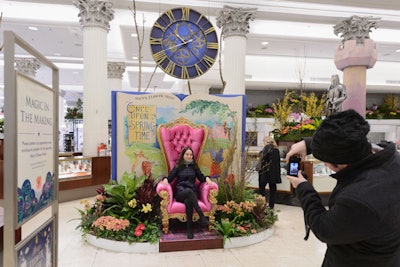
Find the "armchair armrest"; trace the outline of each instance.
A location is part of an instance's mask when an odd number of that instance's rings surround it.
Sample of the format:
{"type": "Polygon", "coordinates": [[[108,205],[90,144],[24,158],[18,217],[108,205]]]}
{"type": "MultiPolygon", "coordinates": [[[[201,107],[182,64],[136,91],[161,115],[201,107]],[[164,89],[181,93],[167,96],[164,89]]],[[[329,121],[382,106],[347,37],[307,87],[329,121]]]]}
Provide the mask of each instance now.
{"type": "Polygon", "coordinates": [[[218,185],[214,182],[210,182],[212,183],[208,184],[205,182],[203,183],[201,183],[199,187],[199,200],[201,201],[206,205],[208,210],[211,210],[213,202],[215,205],[216,203],[216,197],[218,190],[218,185]]]}
{"type": "Polygon", "coordinates": [[[161,198],[161,205],[170,208],[170,207],[172,204],[173,196],[173,192],[171,184],[164,184],[162,180],[157,184],[156,190],[158,194],[161,198]]]}

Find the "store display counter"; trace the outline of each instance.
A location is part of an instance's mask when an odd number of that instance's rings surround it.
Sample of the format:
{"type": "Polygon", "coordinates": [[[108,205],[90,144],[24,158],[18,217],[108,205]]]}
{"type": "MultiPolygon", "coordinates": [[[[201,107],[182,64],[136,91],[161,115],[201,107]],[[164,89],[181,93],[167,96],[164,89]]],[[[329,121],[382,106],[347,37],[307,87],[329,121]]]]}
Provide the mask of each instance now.
{"type": "Polygon", "coordinates": [[[60,157],[59,160],[58,170],[59,170],[59,191],[80,188],[90,186],[105,184],[109,182],[111,174],[111,157],[109,156],[94,157],[79,156],[71,157],[60,157]]]}
{"type": "Polygon", "coordinates": [[[59,173],[59,179],[66,179],[77,178],[90,177],[92,174],[91,169],[92,171],[92,158],[90,157],[76,156],[78,157],[59,157],[58,169],[59,173]]]}

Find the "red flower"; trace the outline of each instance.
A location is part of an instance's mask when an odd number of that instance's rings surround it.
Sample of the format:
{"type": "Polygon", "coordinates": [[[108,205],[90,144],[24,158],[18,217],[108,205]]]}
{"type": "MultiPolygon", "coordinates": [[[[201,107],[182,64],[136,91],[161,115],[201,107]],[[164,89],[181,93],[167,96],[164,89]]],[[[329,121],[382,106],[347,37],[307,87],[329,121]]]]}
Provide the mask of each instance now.
{"type": "Polygon", "coordinates": [[[146,229],[144,228],[146,228],[144,224],[140,223],[142,224],[138,224],[135,230],[141,230],[142,231],[146,229]]]}
{"type": "Polygon", "coordinates": [[[142,231],[138,229],[136,229],[134,234],[136,234],[134,235],[138,237],[142,235],[142,231]]]}
{"type": "Polygon", "coordinates": [[[141,223],[140,225],[139,223],[135,229],[135,234],[134,232],[135,236],[136,236],[138,237],[142,235],[143,232],[142,231],[146,229],[144,228],[146,228],[144,224],[141,223]]]}

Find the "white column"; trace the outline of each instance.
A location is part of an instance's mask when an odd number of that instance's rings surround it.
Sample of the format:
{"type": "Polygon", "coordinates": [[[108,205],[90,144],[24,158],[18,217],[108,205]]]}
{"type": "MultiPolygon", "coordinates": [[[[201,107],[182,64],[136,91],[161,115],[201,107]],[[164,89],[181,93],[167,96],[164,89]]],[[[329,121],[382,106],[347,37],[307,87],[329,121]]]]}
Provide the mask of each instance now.
{"type": "Polygon", "coordinates": [[[249,31],[249,20],[254,20],[255,18],[256,9],[254,8],[249,9],[239,8],[234,8],[229,6],[225,6],[217,18],[217,26],[222,28],[222,35],[224,40],[223,63],[223,74],[226,85],[223,92],[225,94],[245,94],[245,66],[246,44],[247,39],[246,35],[249,31]]]}
{"type": "Polygon", "coordinates": [[[123,62],[108,62],[108,84],[109,92],[107,96],[108,98],[107,105],[108,113],[108,120],[111,120],[111,91],[118,91],[122,90],[122,85],[123,73],[125,72],[126,64],[123,62]]]}
{"type": "Polygon", "coordinates": [[[59,96],[59,113],[58,111],[59,117],[59,134],[58,132],[59,140],[59,149],[60,151],[64,151],[63,144],[63,134],[66,132],[62,131],[66,128],[65,121],[65,100],[64,95],[65,97],[65,91],[61,90],[60,89],[59,96]]]}
{"type": "Polygon", "coordinates": [[[245,94],[245,60],[246,42],[247,38],[244,36],[240,36],[231,36],[227,38],[224,38],[224,47],[223,76],[226,82],[226,85],[224,90],[224,94],[245,94]]]}
{"type": "Polygon", "coordinates": [[[83,49],[84,71],[83,117],[83,154],[87,156],[97,156],[97,146],[101,143],[108,144],[108,113],[107,104],[109,92],[107,77],[107,36],[109,29],[109,22],[114,18],[111,1],[91,0],[78,0],[73,2],[80,11],[78,15],[83,29],[83,49]]]}

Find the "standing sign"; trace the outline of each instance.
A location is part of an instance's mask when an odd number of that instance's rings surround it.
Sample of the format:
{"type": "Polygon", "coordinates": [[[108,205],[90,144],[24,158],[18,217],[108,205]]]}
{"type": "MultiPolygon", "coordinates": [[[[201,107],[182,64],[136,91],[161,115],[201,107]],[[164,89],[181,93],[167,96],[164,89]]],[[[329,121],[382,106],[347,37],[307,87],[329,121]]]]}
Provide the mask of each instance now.
{"type": "Polygon", "coordinates": [[[18,185],[17,201],[18,203],[18,224],[21,224],[46,207],[53,202],[54,194],[54,171],[55,161],[53,137],[54,111],[53,100],[54,92],[47,87],[24,75],[17,74],[17,125],[18,185]]]}
{"type": "Polygon", "coordinates": [[[57,248],[58,238],[58,189],[58,114],[59,71],[56,66],[22,39],[10,31],[4,31],[4,96],[6,104],[4,108],[5,119],[4,138],[4,199],[0,199],[0,206],[4,208],[4,221],[3,258],[0,266],[57,266],[58,258],[57,248]],[[38,60],[46,70],[52,72],[51,87],[37,81],[33,77],[29,77],[18,72],[15,68],[15,53],[17,45],[38,60]],[[32,225],[23,228],[28,221],[32,225]],[[22,234],[18,235],[20,230],[22,234]]]}
{"type": "Polygon", "coordinates": [[[31,236],[31,238],[27,238],[17,249],[17,267],[35,266],[46,267],[53,267],[53,250],[52,252],[53,242],[54,224],[52,220],[47,224],[45,225],[31,236]]]}

